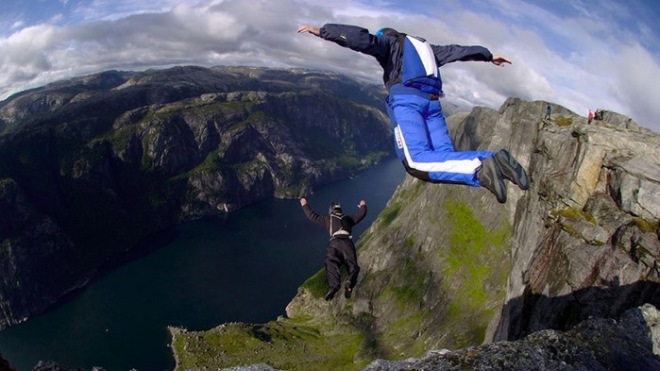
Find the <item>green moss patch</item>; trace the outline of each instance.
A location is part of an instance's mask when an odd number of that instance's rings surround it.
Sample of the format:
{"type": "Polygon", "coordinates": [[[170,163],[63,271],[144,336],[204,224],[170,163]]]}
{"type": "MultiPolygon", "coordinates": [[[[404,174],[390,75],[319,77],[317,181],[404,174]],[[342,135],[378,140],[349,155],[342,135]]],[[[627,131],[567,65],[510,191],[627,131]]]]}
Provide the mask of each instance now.
{"type": "Polygon", "coordinates": [[[657,221],[650,221],[642,218],[636,217],[631,221],[644,233],[654,233],[658,230],[659,224],[657,221]]]}
{"type": "Polygon", "coordinates": [[[558,210],[552,210],[550,214],[554,217],[561,216],[567,219],[571,220],[575,220],[584,219],[596,225],[596,219],[589,213],[585,211],[579,210],[575,208],[565,208],[558,210]]]}
{"type": "Polygon", "coordinates": [[[172,346],[177,362],[177,370],[194,369],[215,369],[260,363],[267,364],[277,369],[288,370],[357,370],[366,366],[365,362],[354,363],[354,355],[363,338],[358,334],[342,334],[324,335],[315,327],[296,321],[283,319],[262,325],[241,324],[235,323],[224,325],[205,332],[192,332],[173,330],[172,346]]]}
{"type": "Polygon", "coordinates": [[[445,221],[447,230],[451,231],[449,235],[448,247],[439,253],[444,261],[443,275],[452,279],[445,284],[452,298],[448,313],[448,322],[469,324],[469,330],[457,339],[460,346],[468,346],[481,343],[489,320],[493,316],[496,304],[503,298],[508,268],[501,266],[502,262],[508,262],[508,251],[510,244],[510,226],[505,222],[493,230],[486,229],[475,216],[472,210],[465,203],[449,202],[445,205],[447,217],[445,221]]]}
{"type": "Polygon", "coordinates": [[[568,126],[572,125],[572,118],[568,117],[560,117],[554,119],[554,123],[559,126],[568,126]]]}
{"type": "Polygon", "coordinates": [[[379,221],[381,222],[383,226],[387,226],[390,225],[393,220],[397,217],[401,210],[401,205],[399,204],[392,204],[394,205],[389,205],[382,211],[381,212],[378,217],[379,221]]]}
{"type": "Polygon", "coordinates": [[[311,294],[313,296],[317,298],[322,298],[325,294],[328,289],[327,284],[325,277],[325,270],[321,269],[311,277],[304,282],[301,287],[308,290],[311,294]]]}

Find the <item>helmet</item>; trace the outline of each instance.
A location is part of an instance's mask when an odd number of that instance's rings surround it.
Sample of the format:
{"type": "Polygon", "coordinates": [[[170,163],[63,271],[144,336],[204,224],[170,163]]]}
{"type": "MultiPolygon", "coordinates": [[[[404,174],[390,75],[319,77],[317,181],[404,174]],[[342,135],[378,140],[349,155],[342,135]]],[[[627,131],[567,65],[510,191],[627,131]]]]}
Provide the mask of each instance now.
{"type": "Polygon", "coordinates": [[[374,35],[377,36],[394,36],[398,35],[398,31],[395,30],[395,29],[387,27],[383,27],[383,28],[378,29],[374,35]]]}
{"type": "Polygon", "coordinates": [[[340,203],[335,202],[333,202],[330,204],[329,211],[331,213],[335,212],[336,213],[340,213],[342,212],[340,203]]]}

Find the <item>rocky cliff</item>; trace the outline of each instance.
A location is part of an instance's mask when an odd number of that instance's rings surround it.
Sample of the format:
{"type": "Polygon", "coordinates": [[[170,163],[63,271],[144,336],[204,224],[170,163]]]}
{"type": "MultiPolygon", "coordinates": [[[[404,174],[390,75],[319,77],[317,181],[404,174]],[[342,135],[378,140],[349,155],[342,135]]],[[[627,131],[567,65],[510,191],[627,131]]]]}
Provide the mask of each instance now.
{"type": "MultiPolygon", "coordinates": [[[[628,117],[609,112],[598,121],[586,126],[584,119],[570,115],[543,124],[529,157],[532,176],[535,181],[536,197],[523,197],[516,205],[518,221],[513,228],[512,269],[508,279],[507,294],[501,318],[492,338],[496,340],[516,339],[543,328],[565,329],[590,316],[616,318],[629,308],[648,303],[660,306],[658,259],[660,255],[659,229],[660,208],[660,135],[640,128],[628,117]]],[[[508,109],[511,118],[520,115],[514,110],[508,109]]]]}
{"type": "Polygon", "coordinates": [[[485,189],[454,185],[434,185],[407,177],[371,228],[360,237],[358,257],[362,270],[353,298],[324,302],[325,288],[322,270],[303,284],[286,310],[287,316],[266,324],[227,324],[203,333],[172,329],[174,351],[179,369],[217,368],[260,362],[278,369],[394,370],[471,368],[480,369],[529,369],[530,365],[552,369],[626,369],[631,365],[656,367],[659,363],[657,311],[660,302],[658,273],[660,201],[660,136],[635,124],[631,119],[605,110],[602,118],[587,125],[586,119],[558,105],[552,104],[552,119],[542,120],[547,102],[526,102],[510,97],[499,110],[476,108],[470,113],[453,115],[448,123],[458,149],[508,149],[528,170],[532,182],[528,192],[509,186],[507,203],[502,205],[485,189]],[[425,358],[397,363],[373,360],[421,357],[425,358]],[[648,302],[643,316],[634,310],[648,302]],[[631,328],[635,336],[625,334],[631,328]]]}
{"type": "Polygon", "coordinates": [[[601,318],[591,318],[564,332],[553,330],[541,330],[517,341],[502,341],[453,351],[445,349],[430,351],[421,358],[396,361],[377,360],[368,365],[363,371],[443,370],[448,371],[469,370],[473,371],[500,370],[541,370],[545,371],[612,370],[660,370],[660,352],[657,347],[660,343],[660,314],[655,307],[647,304],[641,307],[628,310],[617,320],[601,318]]]}
{"type": "Polygon", "coordinates": [[[383,111],[383,88],[362,84],[341,76],[304,70],[281,70],[258,68],[222,68],[178,67],[166,70],[135,72],[111,71],[56,83],[16,95],[0,103],[0,329],[42,312],[70,292],[82,286],[122,255],[181,221],[230,211],[270,197],[297,197],[319,185],[348,177],[391,153],[390,125],[383,111]]]}

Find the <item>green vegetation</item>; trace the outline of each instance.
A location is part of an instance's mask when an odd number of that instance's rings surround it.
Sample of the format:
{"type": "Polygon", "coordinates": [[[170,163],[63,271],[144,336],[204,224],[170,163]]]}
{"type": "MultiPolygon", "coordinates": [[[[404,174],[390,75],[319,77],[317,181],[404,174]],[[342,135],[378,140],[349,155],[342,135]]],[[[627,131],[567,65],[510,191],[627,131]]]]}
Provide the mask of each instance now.
{"type": "MultiPolygon", "coordinates": [[[[565,208],[558,210],[553,210],[550,212],[553,217],[557,217],[560,216],[569,221],[576,221],[585,220],[597,226],[597,222],[593,216],[589,213],[585,211],[574,208],[565,208]]],[[[561,228],[565,231],[570,235],[576,238],[581,239],[585,239],[581,232],[576,229],[575,226],[568,222],[563,222],[565,223],[560,223],[561,228]]]]}
{"type": "Polygon", "coordinates": [[[447,216],[446,227],[450,232],[448,244],[448,249],[442,250],[440,255],[444,262],[443,276],[450,277],[452,282],[460,282],[460,288],[448,289],[452,296],[447,320],[453,322],[462,320],[471,325],[471,329],[463,337],[463,343],[458,346],[468,346],[482,343],[488,321],[494,313],[494,306],[488,301],[498,301],[504,295],[504,291],[508,269],[503,267],[492,269],[500,266],[508,255],[510,236],[510,228],[508,223],[502,223],[497,229],[490,231],[485,228],[475,216],[473,212],[466,204],[455,202],[448,202],[445,206],[447,216]]]}
{"type": "Polygon", "coordinates": [[[372,282],[380,282],[384,287],[376,298],[377,306],[381,308],[387,308],[386,314],[379,318],[378,325],[379,331],[370,351],[377,351],[380,358],[396,358],[404,354],[408,356],[421,356],[428,346],[426,342],[429,334],[425,334],[424,324],[437,314],[428,311],[424,297],[428,289],[425,284],[431,280],[432,273],[423,268],[425,264],[425,256],[421,254],[415,254],[404,260],[402,268],[392,271],[382,271],[365,278],[372,282]]]}
{"type": "Polygon", "coordinates": [[[424,321],[429,315],[421,308],[415,310],[411,310],[402,315],[394,322],[390,324],[385,335],[386,342],[392,347],[399,347],[399,352],[390,352],[389,358],[394,358],[393,355],[404,354],[411,356],[421,356],[424,352],[428,350],[426,342],[427,336],[415,336],[422,331],[422,325],[424,321]]]}
{"type": "Polygon", "coordinates": [[[561,228],[565,231],[571,236],[578,239],[584,239],[583,235],[572,225],[570,224],[562,223],[564,224],[560,224],[561,228]]]}
{"type": "Polygon", "coordinates": [[[277,369],[294,371],[299,370],[342,370],[351,371],[366,367],[366,361],[354,363],[354,354],[364,337],[357,333],[346,333],[322,334],[317,327],[308,325],[303,321],[281,319],[264,325],[256,325],[232,323],[204,332],[185,332],[173,331],[172,347],[177,360],[177,371],[193,368],[214,369],[254,364],[257,359],[259,363],[265,363],[277,369]]]}
{"type": "Polygon", "coordinates": [[[241,175],[251,174],[258,173],[261,169],[267,168],[268,164],[260,159],[256,158],[249,161],[239,163],[231,164],[230,168],[234,169],[235,173],[241,175]]]}
{"type": "Polygon", "coordinates": [[[380,213],[378,218],[380,222],[381,222],[383,226],[387,226],[391,224],[393,220],[397,217],[401,210],[402,206],[398,203],[391,203],[380,213]]]}
{"type": "Polygon", "coordinates": [[[659,221],[650,221],[639,217],[635,217],[632,221],[643,233],[655,233],[658,229],[659,225],[659,221]]]}
{"type": "Polygon", "coordinates": [[[554,123],[559,126],[568,126],[572,125],[573,119],[570,117],[559,117],[554,119],[554,123]]]}
{"type": "MultiPolygon", "coordinates": [[[[402,313],[408,314],[410,310],[415,311],[420,309],[423,304],[423,294],[425,290],[425,285],[426,275],[423,269],[418,266],[418,260],[407,258],[404,262],[402,270],[395,273],[397,275],[396,282],[401,282],[401,284],[390,284],[384,289],[378,297],[379,301],[384,302],[393,300],[398,310],[402,313]]],[[[424,258],[420,255],[418,258],[420,260],[424,258]]]]}
{"type": "Polygon", "coordinates": [[[357,239],[356,251],[360,251],[361,247],[364,246],[368,245],[373,236],[373,234],[370,229],[367,229],[360,235],[358,241],[357,239]]]}
{"type": "Polygon", "coordinates": [[[93,140],[92,143],[96,141],[100,141],[107,140],[110,142],[115,153],[121,152],[127,148],[129,144],[131,139],[135,134],[136,130],[136,126],[129,126],[127,127],[123,127],[119,129],[101,137],[93,140]]]}
{"type": "Polygon", "coordinates": [[[211,173],[223,169],[218,159],[219,154],[217,150],[210,152],[201,163],[194,168],[187,172],[178,175],[173,178],[175,180],[187,179],[194,175],[206,173],[211,173]]]}
{"type": "Polygon", "coordinates": [[[319,298],[323,298],[325,294],[328,289],[327,284],[325,277],[325,273],[324,269],[321,269],[311,277],[304,282],[301,287],[308,290],[313,297],[319,298]]]}
{"type": "MultiPolygon", "coordinates": [[[[406,264],[406,268],[402,278],[404,279],[400,285],[388,285],[381,293],[378,297],[378,301],[382,303],[393,301],[396,308],[401,314],[408,315],[411,311],[415,312],[422,308],[424,303],[423,297],[424,293],[424,274],[414,269],[414,262],[408,261],[406,264]],[[412,281],[405,281],[405,278],[410,278],[412,281]]],[[[387,330],[392,332],[392,329],[387,330]]]]}
{"type": "Polygon", "coordinates": [[[554,217],[561,216],[567,219],[571,220],[575,220],[584,219],[594,224],[597,223],[594,217],[589,213],[585,211],[574,208],[566,208],[558,210],[556,209],[551,211],[551,215],[554,217]]]}

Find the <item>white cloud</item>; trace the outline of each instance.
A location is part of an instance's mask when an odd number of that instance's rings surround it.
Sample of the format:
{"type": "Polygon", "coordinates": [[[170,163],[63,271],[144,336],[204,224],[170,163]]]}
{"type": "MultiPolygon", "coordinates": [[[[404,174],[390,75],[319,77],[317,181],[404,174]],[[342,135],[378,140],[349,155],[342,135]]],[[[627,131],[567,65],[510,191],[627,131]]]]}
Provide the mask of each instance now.
{"type": "Polygon", "coordinates": [[[23,29],[4,40],[0,40],[0,50],[4,51],[0,55],[0,86],[19,87],[24,83],[38,78],[40,74],[47,71],[51,68],[50,57],[49,53],[55,37],[53,28],[49,26],[36,26],[23,29]]]}
{"type": "Polygon", "coordinates": [[[612,56],[606,64],[609,68],[608,73],[597,77],[608,81],[606,95],[610,100],[609,105],[616,111],[629,115],[640,125],[653,128],[660,129],[660,86],[657,81],[660,74],[660,67],[656,59],[646,50],[638,44],[622,46],[617,54],[612,56]]]}
{"type": "Polygon", "coordinates": [[[13,23],[12,22],[11,28],[14,29],[19,29],[24,25],[24,21],[22,20],[18,20],[13,23]]]}
{"type": "Polygon", "coordinates": [[[458,62],[442,68],[446,91],[454,99],[498,108],[508,96],[555,102],[583,115],[590,108],[610,109],[630,116],[640,124],[660,131],[658,106],[660,69],[657,50],[648,49],[649,41],[658,40],[658,32],[646,22],[621,23],[635,19],[634,7],[617,2],[604,2],[597,7],[582,1],[540,6],[521,0],[487,0],[431,2],[376,1],[366,2],[339,0],[331,4],[318,0],[244,0],[157,0],[149,2],[133,0],[98,0],[76,3],[60,0],[68,11],[52,17],[43,24],[28,27],[17,21],[11,21],[16,27],[9,36],[0,39],[0,99],[12,93],[60,79],[112,69],[140,69],[180,64],[215,65],[253,65],[277,67],[305,67],[337,71],[376,83],[381,81],[382,71],[373,58],[349,50],[307,34],[296,34],[295,29],[302,24],[322,25],[326,22],[356,24],[374,30],[385,25],[425,37],[434,44],[458,43],[487,46],[494,54],[506,55],[514,64],[501,69],[486,63],[458,62]],[[569,8],[562,14],[557,7],[569,8]]]}

